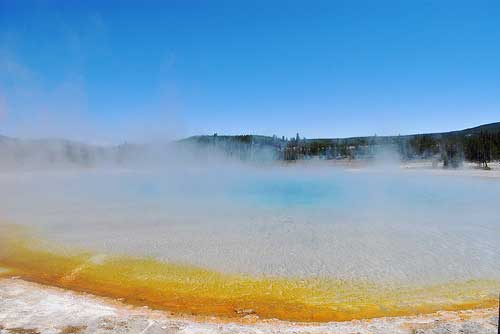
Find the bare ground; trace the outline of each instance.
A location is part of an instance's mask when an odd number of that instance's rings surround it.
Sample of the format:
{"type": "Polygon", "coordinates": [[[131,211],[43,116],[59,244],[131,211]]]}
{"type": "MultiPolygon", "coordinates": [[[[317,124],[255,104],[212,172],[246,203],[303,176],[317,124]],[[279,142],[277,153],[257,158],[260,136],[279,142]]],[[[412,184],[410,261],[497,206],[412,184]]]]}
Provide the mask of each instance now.
{"type": "Polygon", "coordinates": [[[440,312],[432,314],[407,317],[381,318],[343,322],[315,323],[295,323],[276,320],[261,320],[251,314],[238,319],[198,318],[174,315],[167,312],[129,306],[118,301],[41,285],[13,278],[0,279],[0,334],[45,334],[136,333],[140,334],[171,333],[337,333],[378,333],[411,334],[440,333],[497,334],[498,309],[483,309],[454,312],[440,312]]]}

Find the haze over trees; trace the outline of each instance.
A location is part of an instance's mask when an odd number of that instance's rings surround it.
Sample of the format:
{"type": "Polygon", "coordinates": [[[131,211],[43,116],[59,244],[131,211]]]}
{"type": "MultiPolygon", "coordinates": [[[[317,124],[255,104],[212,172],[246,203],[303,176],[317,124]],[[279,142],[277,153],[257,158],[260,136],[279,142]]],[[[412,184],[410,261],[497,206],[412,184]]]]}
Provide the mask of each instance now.
{"type": "Polygon", "coordinates": [[[475,162],[481,167],[487,169],[489,161],[500,160],[500,122],[463,130],[443,133],[389,136],[379,136],[375,135],[366,137],[306,139],[298,133],[292,138],[273,136],[245,135],[227,136],[215,134],[211,135],[195,136],[167,144],[162,143],[136,144],[126,143],[114,146],[96,146],[72,141],[51,139],[27,140],[0,136],[0,169],[68,167],[87,167],[107,165],[120,166],[130,166],[144,164],[151,162],[170,162],[180,156],[196,161],[222,156],[243,161],[292,161],[316,159],[327,160],[351,160],[355,159],[368,160],[387,152],[395,153],[402,161],[425,159],[440,163],[446,168],[457,168],[465,161],[475,162]]]}
{"type": "Polygon", "coordinates": [[[187,138],[182,142],[193,142],[204,145],[211,143],[231,156],[238,155],[246,160],[258,157],[263,148],[270,150],[266,156],[281,160],[290,161],[314,159],[322,159],[326,160],[337,159],[371,159],[383,152],[390,151],[397,153],[402,160],[431,159],[442,163],[445,168],[455,168],[460,166],[464,160],[474,162],[484,168],[488,168],[488,162],[495,160],[500,160],[500,122],[463,130],[445,133],[387,136],[380,136],[341,138],[308,139],[301,137],[298,132],[294,138],[290,139],[283,137],[279,140],[277,136],[269,137],[249,135],[241,136],[219,136],[217,140],[210,141],[210,136],[199,136],[187,138]]]}

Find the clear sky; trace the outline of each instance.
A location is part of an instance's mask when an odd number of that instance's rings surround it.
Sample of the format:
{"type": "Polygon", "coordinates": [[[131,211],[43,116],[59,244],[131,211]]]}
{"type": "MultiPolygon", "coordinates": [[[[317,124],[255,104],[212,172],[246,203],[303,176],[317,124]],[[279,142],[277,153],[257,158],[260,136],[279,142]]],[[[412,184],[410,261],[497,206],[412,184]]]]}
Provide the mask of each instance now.
{"type": "Polygon", "coordinates": [[[237,134],[250,133],[292,136],[297,132],[306,137],[340,137],[361,135],[410,133],[452,130],[500,120],[500,1],[420,0],[374,1],[258,1],[200,1],[22,1],[0,0],[0,134],[25,137],[57,136],[101,142],[179,137],[202,133],[237,134]]]}

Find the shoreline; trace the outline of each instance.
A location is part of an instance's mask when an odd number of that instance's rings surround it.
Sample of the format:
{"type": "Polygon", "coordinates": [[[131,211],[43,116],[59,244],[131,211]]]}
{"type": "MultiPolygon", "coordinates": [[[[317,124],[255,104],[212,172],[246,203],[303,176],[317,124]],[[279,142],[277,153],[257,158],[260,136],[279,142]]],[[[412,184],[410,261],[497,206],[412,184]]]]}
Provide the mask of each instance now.
{"type": "MultiPolygon", "coordinates": [[[[22,333],[26,334],[47,333],[195,333],[386,333],[441,333],[445,332],[484,333],[497,333],[498,309],[493,307],[497,301],[486,304],[464,305],[460,308],[436,308],[424,310],[411,306],[409,313],[386,313],[380,313],[351,320],[344,318],[335,318],[320,322],[314,317],[312,322],[301,322],[304,315],[318,313],[313,310],[300,309],[296,313],[301,316],[285,320],[276,320],[275,306],[269,306],[269,300],[262,299],[272,312],[270,318],[262,316],[257,308],[228,308],[233,316],[195,315],[186,315],[168,307],[153,310],[145,306],[145,300],[139,298],[137,303],[130,303],[120,295],[111,295],[79,285],[78,275],[94,274],[93,270],[106,264],[108,258],[89,253],[73,258],[58,258],[55,262],[52,254],[26,252],[22,250],[23,257],[7,255],[7,269],[0,267],[0,334],[22,333]],[[56,279],[59,284],[50,284],[45,264],[61,265],[61,273],[67,273],[56,279]],[[20,261],[19,266],[9,267],[9,261],[20,261]],[[44,279],[32,279],[41,273],[44,279]],[[70,263],[72,270],[64,269],[70,263]]],[[[432,168],[429,162],[424,161],[417,163],[401,164],[397,166],[376,166],[372,168],[354,163],[339,168],[354,173],[365,170],[382,171],[387,169],[410,175],[419,173],[454,178],[475,178],[479,183],[489,179],[494,183],[500,179],[500,163],[492,164],[492,170],[478,169],[471,165],[465,165],[459,169],[432,168]]],[[[347,309],[358,312],[359,304],[346,304],[347,309]]],[[[104,290],[102,277],[92,283],[99,283],[99,288],[104,290]]],[[[153,291],[151,296],[164,300],[169,300],[153,291]]],[[[182,274],[195,268],[178,268],[182,274]]],[[[201,305],[206,303],[221,306],[217,302],[205,300],[201,305]]],[[[382,294],[373,299],[380,305],[380,296],[389,296],[382,294]]],[[[448,292],[456,293],[459,289],[452,287],[448,292]]],[[[214,273],[202,271],[213,279],[214,273]]],[[[178,293],[182,291],[177,286],[172,291],[178,293]]],[[[305,162],[326,166],[321,162],[305,162]]],[[[110,273],[120,272],[122,267],[118,268],[110,273]]],[[[122,261],[126,268],[131,263],[122,261]]],[[[146,263],[156,268],[157,263],[146,263]]],[[[329,297],[322,293],[321,300],[329,297]]],[[[245,282],[253,286],[256,282],[245,282]]],[[[498,290],[498,283],[493,289],[498,290]]],[[[185,286],[188,291],[193,288],[185,286]]]]}
{"type": "Polygon", "coordinates": [[[495,280],[472,280],[425,286],[383,286],[365,281],[348,281],[336,279],[309,279],[262,278],[230,275],[197,267],[157,261],[151,259],[103,256],[98,254],[65,251],[57,252],[35,246],[37,241],[33,239],[0,239],[0,265],[7,270],[0,277],[15,277],[31,282],[123,301],[129,305],[142,306],[146,305],[155,309],[184,314],[232,319],[256,315],[262,319],[280,319],[284,321],[317,322],[345,321],[386,317],[411,316],[417,314],[428,314],[439,311],[454,311],[494,307],[497,303],[497,292],[500,288],[500,282],[495,280]]]}
{"type": "Polygon", "coordinates": [[[340,322],[312,323],[289,322],[274,319],[262,320],[254,315],[248,315],[240,319],[222,319],[214,317],[200,317],[180,316],[164,311],[152,310],[146,307],[131,306],[110,298],[96,296],[29,282],[16,278],[2,278],[0,282],[0,334],[23,333],[27,334],[78,333],[167,333],[171,334],[182,333],[305,333],[349,333],[372,334],[392,333],[396,334],[457,332],[494,334],[497,332],[498,308],[493,308],[457,311],[441,311],[430,314],[399,317],[388,317],[340,322]]]}

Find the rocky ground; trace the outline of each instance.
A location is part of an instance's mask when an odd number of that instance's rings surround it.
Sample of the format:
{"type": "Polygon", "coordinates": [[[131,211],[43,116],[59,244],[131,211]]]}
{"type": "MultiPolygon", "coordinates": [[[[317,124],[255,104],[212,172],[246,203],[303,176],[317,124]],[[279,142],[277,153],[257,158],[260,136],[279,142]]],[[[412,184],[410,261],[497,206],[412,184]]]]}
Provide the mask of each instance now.
{"type": "Polygon", "coordinates": [[[434,314],[394,318],[384,318],[315,324],[295,323],[273,320],[261,320],[251,315],[238,319],[224,320],[212,318],[195,318],[178,316],[165,312],[129,306],[114,300],[40,285],[13,278],[0,279],[0,334],[45,334],[136,333],[140,334],[169,333],[318,333],[389,333],[393,334],[430,333],[497,334],[498,309],[485,309],[454,312],[439,312],[434,314]]]}

